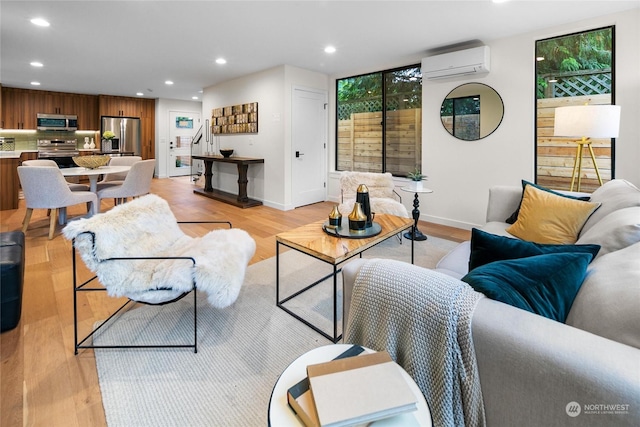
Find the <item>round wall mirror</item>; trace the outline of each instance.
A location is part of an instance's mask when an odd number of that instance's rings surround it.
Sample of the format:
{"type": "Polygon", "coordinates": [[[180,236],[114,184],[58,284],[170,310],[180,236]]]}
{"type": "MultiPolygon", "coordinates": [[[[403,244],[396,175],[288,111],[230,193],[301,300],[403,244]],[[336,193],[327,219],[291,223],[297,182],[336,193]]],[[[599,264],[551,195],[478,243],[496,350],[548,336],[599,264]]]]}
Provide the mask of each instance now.
{"type": "Polygon", "coordinates": [[[489,86],[481,83],[467,83],[457,87],[450,92],[444,100],[441,107],[441,120],[444,127],[450,134],[459,139],[469,141],[474,141],[486,137],[495,131],[501,123],[504,113],[504,106],[501,98],[497,92],[489,86]]]}

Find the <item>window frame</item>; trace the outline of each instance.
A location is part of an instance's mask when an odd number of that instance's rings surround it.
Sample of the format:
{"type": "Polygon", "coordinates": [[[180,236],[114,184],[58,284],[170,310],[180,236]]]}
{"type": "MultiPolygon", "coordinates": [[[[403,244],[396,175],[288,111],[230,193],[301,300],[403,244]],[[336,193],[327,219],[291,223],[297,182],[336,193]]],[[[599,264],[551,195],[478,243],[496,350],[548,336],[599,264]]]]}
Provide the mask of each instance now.
{"type": "MultiPolygon", "coordinates": [[[[382,139],[381,143],[382,155],[382,169],[381,173],[387,172],[387,145],[386,141],[387,127],[386,113],[387,101],[387,85],[385,76],[389,73],[393,73],[398,71],[416,68],[420,70],[420,77],[422,74],[421,69],[422,63],[415,63],[409,65],[380,70],[339,78],[336,79],[335,88],[335,98],[336,102],[334,120],[335,118],[335,132],[334,139],[335,141],[334,166],[335,171],[340,172],[344,170],[338,168],[338,154],[339,112],[339,81],[344,80],[368,76],[376,74],[380,74],[381,84],[382,110],[382,121],[381,125],[382,139]]],[[[395,174],[392,176],[403,177],[407,177],[404,175],[399,175],[395,174]]],[[[420,78],[420,87],[422,87],[422,78],[420,78]]],[[[417,159],[421,166],[422,159],[417,159]]],[[[421,94],[421,106],[422,104],[422,92],[421,94]]]]}
{"type": "MultiPolygon", "coordinates": [[[[535,40],[534,45],[534,74],[533,78],[534,82],[533,92],[534,104],[534,138],[533,142],[534,160],[534,182],[539,185],[538,178],[539,174],[538,169],[538,126],[537,122],[538,112],[538,72],[539,68],[537,59],[538,49],[538,43],[558,39],[609,29],[611,33],[611,80],[610,105],[615,105],[616,101],[615,97],[616,91],[616,25],[613,24],[600,27],[587,29],[580,31],[573,32],[535,40]]],[[[611,165],[610,169],[611,173],[611,180],[615,179],[615,161],[616,155],[615,150],[616,142],[616,138],[611,138],[611,144],[610,153],[611,165]]]]}

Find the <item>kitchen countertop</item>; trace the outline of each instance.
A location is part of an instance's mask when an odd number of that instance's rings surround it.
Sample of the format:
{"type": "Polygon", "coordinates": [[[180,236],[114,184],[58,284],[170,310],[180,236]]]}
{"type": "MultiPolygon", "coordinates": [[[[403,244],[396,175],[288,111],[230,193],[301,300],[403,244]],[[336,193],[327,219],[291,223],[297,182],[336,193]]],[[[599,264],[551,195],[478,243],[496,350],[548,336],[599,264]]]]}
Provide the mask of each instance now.
{"type": "Polygon", "coordinates": [[[37,153],[37,150],[16,150],[12,151],[0,151],[0,158],[18,158],[20,157],[22,153],[37,153]]]}

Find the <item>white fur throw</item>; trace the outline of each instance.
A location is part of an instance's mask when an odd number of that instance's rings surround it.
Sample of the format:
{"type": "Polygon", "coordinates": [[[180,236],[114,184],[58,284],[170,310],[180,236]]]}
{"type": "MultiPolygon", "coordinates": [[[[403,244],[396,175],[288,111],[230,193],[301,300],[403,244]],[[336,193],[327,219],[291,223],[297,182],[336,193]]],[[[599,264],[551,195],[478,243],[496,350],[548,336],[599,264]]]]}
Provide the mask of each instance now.
{"type": "Polygon", "coordinates": [[[346,171],[342,171],[340,178],[340,183],[343,199],[355,199],[357,194],[357,189],[360,184],[365,184],[368,188],[370,198],[394,198],[393,191],[395,187],[391,173],[354,172],[346,171]]]}
{"type": "Polygon", "coordinates": [[[197,289],[207,293],[209,303],[218,308],[227,307],[237,299],[248,263],[255,252],[255,242],[245,230],[229,229],[214,230],[199,238],[192,238],[182,232],[167,202],[156,195],[147,195],[120,205],[104,213],[92,217],[70,222],[63,230],[63,235],[69,240],[75,239],[75,246],[88,268],[95,273],[110,295],[117,297],[124,296],[136,301],[158,303],[169,301],[192,289],[194,279],[197,289]],[[120,257],[193,257],[195,265],[189,260],[105,260],[120,257]],[[85,232],[95,233],[95,249],[91,234],[85,232]]]}

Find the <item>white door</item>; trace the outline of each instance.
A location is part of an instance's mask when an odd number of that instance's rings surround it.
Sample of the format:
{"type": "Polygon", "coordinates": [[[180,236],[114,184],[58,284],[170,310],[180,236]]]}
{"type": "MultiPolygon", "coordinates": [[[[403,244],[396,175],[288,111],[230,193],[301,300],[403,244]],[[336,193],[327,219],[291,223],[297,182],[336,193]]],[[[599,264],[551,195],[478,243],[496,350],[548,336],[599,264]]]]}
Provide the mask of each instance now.
{"type": "Polygon", "coordinates": [[[168,175],[171,177],[189,175],[191,174],[191,143],[193,137],[201,125],[200,114],[191,112],[170,111],[170,122],[168,163],[168,175]]]}
{"type": "Polygon", "coordinates": [[[306,205],[326,200],[326,172],[327,116],[327,93],[323,91],[316,91],[308,89],[294,88],[293,93],[292,110],[292,200],[295,207],[306,205]]]}

